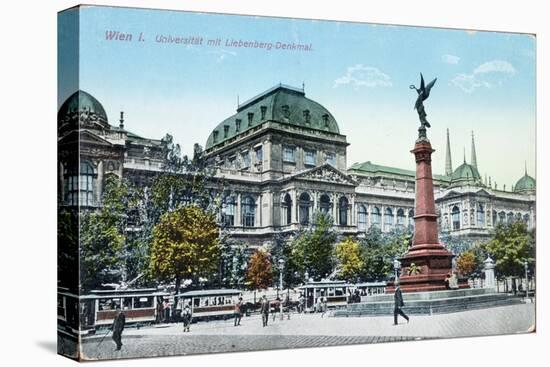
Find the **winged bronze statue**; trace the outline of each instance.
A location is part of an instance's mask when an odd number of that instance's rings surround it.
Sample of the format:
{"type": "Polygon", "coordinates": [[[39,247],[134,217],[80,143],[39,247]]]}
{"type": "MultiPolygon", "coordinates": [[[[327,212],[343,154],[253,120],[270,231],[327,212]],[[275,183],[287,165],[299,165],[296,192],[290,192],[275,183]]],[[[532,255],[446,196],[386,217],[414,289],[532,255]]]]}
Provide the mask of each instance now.
{"type": "Polygon", "coordinates": [[[423,102],[429,97],[431,88],[433,87],[437,79],[436,78],[426,85],[425,84],[424,79],[422,73],[420,73],[421,81],[420,88],[418,88],[414,85],[410,85],[410,89],[414,89],[417,91],[418,95],[414,108],[417,110],[421,124],[422,128],[426,127],[430,128],[431,126],[426,118],[427,115],[424,108],[423,102]]]}

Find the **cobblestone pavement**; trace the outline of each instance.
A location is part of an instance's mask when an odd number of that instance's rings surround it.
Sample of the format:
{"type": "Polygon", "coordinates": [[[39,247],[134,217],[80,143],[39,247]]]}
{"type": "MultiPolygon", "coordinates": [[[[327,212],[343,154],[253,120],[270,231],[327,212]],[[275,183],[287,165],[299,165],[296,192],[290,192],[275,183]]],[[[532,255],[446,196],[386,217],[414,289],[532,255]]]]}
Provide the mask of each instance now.
{"type": "Polygon", "coordinates": [[[293,314],[290,320],[270,319],[267,327],[262,327],[259,315],[242,318],[241,326],[233,327],[233,320],[193,323],[190,333],[182,333],[182,324],[172,324],[162,327],[151,327],[125,330],[123,336],[124,345],[121,351],[115,351],[114,344],[109,334],[101,343],[102,335],[86,338],[83,344],[83,353],[85,359],[110,359],[195,354],[221,352],[342,345],[471,336],[519,333],[527,333],[535,323],[535,311],[534,304],[514,305],[440,315],[424,316],[412,316],[410,322],[406,323],[401,317],[399,325],[393,326],[393,316],[336,318],[314,314],[293,314]]]}

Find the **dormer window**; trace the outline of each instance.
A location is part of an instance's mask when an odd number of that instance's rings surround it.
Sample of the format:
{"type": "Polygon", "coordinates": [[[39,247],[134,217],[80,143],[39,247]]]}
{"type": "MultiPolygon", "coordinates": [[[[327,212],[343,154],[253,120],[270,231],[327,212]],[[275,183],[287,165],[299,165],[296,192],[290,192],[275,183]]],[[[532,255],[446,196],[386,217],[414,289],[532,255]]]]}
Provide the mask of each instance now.
{"type": "Polygon", "coordinates": [[[214,131],[213,132],[213,142],[216,143],[217,143],[218,139],[218,131],[216,130],[214,131]]]}
{"type": "Polygon", "coordinates": [[[261,119],[262,121],[265,120],[265,119],[267,108],[266,106],[262,106],[260,107],[261,113],[261,119]]]}
{"type": "Polygon", "coordinates": [[[252,126],[253,122],[253,119],[254,113],[250,112],[247,114],[248,118],[248,126],[252,126]]]}
{"type": "Polygon", "coordinates": [[[328,128],[329,126],[329,115],[327,114],[323,114],[322,117],[324,125],[324,127],[328,128]]]}
{"type": "Polygon", "coordinates": [[[304,119],[306,124],[309,125],[310,123],[310,111],[308,110],[304,110],[303,113],[304,119]]]}
{"type": "Polygon", "coordinates": [[[241,128],[241,119],[236,119],[235,121],[236,125],[235,123],[236,127],[236,132],[239,132],[241,128]]]}
{"type": "Polygon", "coordinates": [[[284,118],[289,118],[290,114],[289,106],[288,105],[284,105],[280,108],[282,108],[282,111],[284,118]]]}
{"type": "Polygon", "coordinates": [[[224,125],[224,138],[225,140],[228,136],[229,130],[229,125],[224,125]]]}

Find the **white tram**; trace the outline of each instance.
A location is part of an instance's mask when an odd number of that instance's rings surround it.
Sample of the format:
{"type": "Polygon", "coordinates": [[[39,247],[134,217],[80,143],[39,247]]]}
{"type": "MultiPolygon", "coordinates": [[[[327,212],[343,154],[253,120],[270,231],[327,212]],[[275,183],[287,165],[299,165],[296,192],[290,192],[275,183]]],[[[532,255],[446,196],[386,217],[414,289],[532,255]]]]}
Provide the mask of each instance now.
{"type": "Polygon", "coordinates": [[[193,320],[223,318],[233,317],[235,304],[242,295],[242,291],[234,289],[215,289],[211,290],[200,290],[190,291],[176,295],[177,309],[182,310],[185,305],[190,305],[193,320]]]}
{"type": "Polygon", "coordinates": [[[305,306],[304,311],[309,312],[315,312],[318,301],[321,297],[327,300],[327,308],[334,308],[345,307],[348,302],[348,289],[352,286],[344,281],[321,281],[317,282],[310,282],[298,288],[305,298],[305,306]]]}

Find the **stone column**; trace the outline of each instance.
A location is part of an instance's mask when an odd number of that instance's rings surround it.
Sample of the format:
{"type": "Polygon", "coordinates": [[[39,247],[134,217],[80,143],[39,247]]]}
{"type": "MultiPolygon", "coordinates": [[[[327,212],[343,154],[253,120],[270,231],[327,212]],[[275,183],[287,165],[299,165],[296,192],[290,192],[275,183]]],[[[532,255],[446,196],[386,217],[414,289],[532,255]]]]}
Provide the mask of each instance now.
{"type": "Polygon", "coordinates": [[[486,260],[484,262],[484,268],[483,270],[485,274],[485,283],[484,288],[489,288],[495,290],[496,288],[495,274],[494,272],[495,264],[493,260],[488,256],[486,260]]]}
{"type": "Polygon", "coordinates": [[[241,202],[241,193],[239,193],[237,194],[236,213],[235,218],[234,223],[235,221],[235,226],[240,226],[242,225],[242,221],[241,202]]]}
{"type": "MultiPolygon", "coordinates": [[[[411,153],[415,155],[416,170],[415,215],[415,227],[412,245],[400,260],[402,268],[400,280],[402,292],[413,292],[445,290],[445,277],[451,271],[453,254],[438,242],[438,234],[437,217],[435,205],[431,161],[431,156],[434,151],[426,135],[425,129],[419,128],[419,136],[411,153]],[[416,270],[414,273],[410,272],[413,263],[416,270]]],[[[387,288],[387,293],[395,291],[394,284],[390,283],[387,288]]],[[[463,288],[468,286],[464,284],[458,285],[463,288]]]]}
{"type": "MultiPolygon", "coordinates": [[[[97,171],[97,178],[96,183],[95,202],[99,204],[101,201],[103,187],[104,173],[104,166],[103,161],[98,162],[97,171]]],[[[121,177],[123,176],[118,176],[121,177]]]]}

